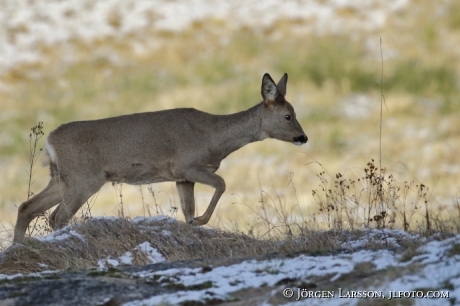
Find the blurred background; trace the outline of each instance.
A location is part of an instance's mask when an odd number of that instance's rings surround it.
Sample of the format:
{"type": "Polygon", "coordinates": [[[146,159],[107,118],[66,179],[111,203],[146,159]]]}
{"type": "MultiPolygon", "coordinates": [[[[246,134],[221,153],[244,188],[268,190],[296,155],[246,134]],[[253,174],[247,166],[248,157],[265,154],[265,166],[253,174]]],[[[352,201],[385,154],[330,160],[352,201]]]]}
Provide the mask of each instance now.
{"type": "MultiPolygon", "coordinates": [[[[209,225],[251,231],[263,220],[264,204],[276,210],[281,207],[289,216],[318,214],[318,206],[311,194],[321,184],[317,174],[325,170],[331,182],[338,171],[350,179],[360,178],[369,160],[379,161],[379,126],[382,89],[384,96],[382,135],[382,165],[400,183],[412,181],[430,186],[428,195],[433,208],[458,214],[460,187],[459,173],[460,131],[460,2],[455,0],[434,1],[424,0],[326,0],[266,1],[260,2],[209,0],[178,1],[78,0],[0,0],[0,195],[0,219],[3,233],[9,233],[14,224],[18,205],[27,199],[30,129],[42,120],[45,136],[38,142],[41,148],[49,132],[67,121],[89,120],[137,112],[153,111],[179,107],[191,107],[215,114],[226,114],[244,110],[261,101],[260,90],[262,75],[268,71],[277,82],[285,71],[289,74],[287,98],[293,105],[310,142],[301,147],[273,140],[267,140],[244,147],[224,160],[218,172],[227,182],[227,188],[209,225]]],[[[183,220],[182,213],[173,210],[180,205],[174,184],[162,183],[144,187],[106,184],[92,202],[91,215],[128,216],[167,214],[183,220]]],[[[38,193],[48,182],[48,169],[40,167],[40,160],[34,168],[31,192],[38,193]]],[[[206,186],[197,186],[197,216],[204,212],[214,190],[206,186]]]]}

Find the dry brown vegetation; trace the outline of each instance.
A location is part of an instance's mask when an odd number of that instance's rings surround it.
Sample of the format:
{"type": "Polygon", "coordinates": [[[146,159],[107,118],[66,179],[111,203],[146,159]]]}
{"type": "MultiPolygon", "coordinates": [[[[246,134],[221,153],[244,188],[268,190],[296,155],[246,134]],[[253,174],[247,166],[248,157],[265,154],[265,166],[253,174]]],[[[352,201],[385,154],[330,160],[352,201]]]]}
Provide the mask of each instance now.
{"type": "MultiPolygon", "coordinates": [[[[106,258],[116,259],[130,251],[133,255],[132,265],[141,265],[150,263],[146,253],[135,247],[147,241],[169,261],[180,261],[194,259],[233,258],[255,257],[270,254],[283,254],[292,256],[301,254],[314,255],[325,255],[340,252],[357,250],[351,245],[347,245],[348,241],[366,240],[357,249],[374,249],[395,247],[394,238],[405,249],[414,249],[421,243],[420,236],[412,236],[389,232],[349,231],[342,230],[319,231],[306,227],[296,227],[296,232],[269,238],[262,238],[252,235],[191,226],[185,223],[168,218],[153,219],[149,218],[132,220],[125,218],[93,218],[62,229],[45,239],[28,238],[21,244],[17,244],[4,251],[0,257],[0,274],[28,273],[49,270],[82,270],[99,266],[99,260],[106,258]]],[[[450,236],[448,232],[437,239],[450,236]]]]}

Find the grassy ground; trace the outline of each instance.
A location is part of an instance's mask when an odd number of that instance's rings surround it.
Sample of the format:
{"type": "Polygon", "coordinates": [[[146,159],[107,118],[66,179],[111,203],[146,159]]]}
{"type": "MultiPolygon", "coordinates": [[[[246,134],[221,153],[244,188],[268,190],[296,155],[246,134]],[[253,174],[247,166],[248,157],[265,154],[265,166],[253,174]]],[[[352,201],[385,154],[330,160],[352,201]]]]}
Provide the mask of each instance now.
{"type": "MultiPolygon", "coordinates": [[[[4,176],[0,186],[0,219],[7,234],[15,220],[17,206],[27,198],[28,139],[30,127],[43,120],[45,136],[63,122],[94,119],[134,112],[150,111],[178,107],[193,107],[213,113],[221,114],[243,110],[260,101],[259,91],[262,74],[269,71],[276,80],[286,71],[289,75],[287,99],[294,105],[300,121],[311,141],[301,148],[270,140],[245,147],[227,158],[218,172],[227,181],[227,188],[210,225],[246,231],[271,232],[280,223],[316,218],[318,226],[324,228],[344,228],[369,226],[368,218],[385,211],[396,215],[400,229],[407,223],[412,230],[427,229],[428,219],[444,230],[444,223],[456,230],[459,218],[458,152],[460,148],[459,95],[460,51],[455,47],[460,40],[459,11],[455,1],[438,4],[419,0],[388,19],[384,28],[374,33],[364,32],[317,35],[297,30],[315,21],[282,19],[265,29],[247,28],[235,30],[225,21],[212,19],[196,22],[185,31],[177,33],[152,29],[142,33],[142,39],[155,41],[140,53],[134,46],[139,36],[101,39],[90,43],[78,40],[58,45],[38,45],[44,60],[32,65],[17,65],[2,78],[8,89],[0,93],[2,109],[0,120],[0,168],[4,176]],[[363,198],[358,207],[351,207],[352,200],[327,200],[327,190],[341,180],[336,174],[355,182],[349,197],[361,195],[368,186],[361,181],[367,163],[373,158],[378,168],[381,70],[380,36],[384,57],[383,86],[386,103],[383,109],[382,163],[400,190],[397,198],[382,208],[363,198]],[[347,217],[346,224],[336,215],[333,222],[328,208],[331,204],[347,217]],[[404,214],[414,216],[410,222],[404,221],[404,214]],[[430,187],[419,194],[421,183],[430,187]],[[280,206],[286,214],[280,216],[280,206]],[[328,187],[320,194],[325,183],[328,187]],[[348,217],[350,210],[355,218],[348,217]]],[[[174,216],[179,202],[172,183],[152,185],[155,197],[145,187],[122,186],[123,210],[120,201],[120,190],[108,185],[101,190],[91,211],[93,215],[147,215],[163,211],[174,216]]],[[[48,170],[35,167],[32,191],[38,193],[47,183],[48,170]]],[[[210,199],[212,188],[197,186],[198,214],[202,213],[210,199]]],[[[342,11],[351,20],[357,17],[354,11],[342,11]]]]}
{"type": "Polygon", "coordinates": [[[312,299],[314,305],[420,305],[422,296],[437,293],[437,299],[427,303],[435,305],[454,305],[458,299],[458,260],[460,249],[460,236],[438,232],[432,235],[411,234],[400,230],[340,230],[318,231],[316,225],[311,229],[305,224],[276,237],[267,238],[192,226],[164,216],[150,218],[102,218],[90,219],[55,232],[44,238],[31,238],[0,253],[0,300],[6,303],[48,305],[59,298],[62,305],[93,304],[103,301],[120,304],[130,302],[134,305],[179,305],[202,304],[242,305],[267,303],[281,305],[296,299],[283,296],[286,288],[312,293],[331,292],[327,300],[312,299]],[[413,293],[412,298],[389,298],[398,292],[413,293]],[[373,292],[371,299],[357,297],[352,292],[373,292]]]}
{"type": "Polygon", "coordinates": [[[449,233],[433,235],[428,240],[426,235],[413,235],[398,231],[378,231],[342,230],[318,231],[315,226],[310,227],[306,224],[274,229],[270,235],[261,236],[254,232],[248,234],[196,227],[160,215],[161,218],[149,218],[129,220],[128,218],[93,218],[65,228],[46,238],[32,239],[27,238],[23,243],[17,244],[0,254],[0,274],[30,273],[51,270],[83,270],[96,267],[111,267],[110,258],[119,260],[128,252],[132,253],[129,265],[145,265],[153,262],[147,249],[141,249],[138,245],[147,243],[163,256],[158,262],[166,260],[172,262],[196,259],[234,258],[253,257],[267,255],[295,256],[302,254],[313,256],[335,254],[360,250],[373,250],[398,247],[400,252],[406,252],[404,261],[413,257],[417,248],[428,241],[445,239],[453,235],[449,233]]]}

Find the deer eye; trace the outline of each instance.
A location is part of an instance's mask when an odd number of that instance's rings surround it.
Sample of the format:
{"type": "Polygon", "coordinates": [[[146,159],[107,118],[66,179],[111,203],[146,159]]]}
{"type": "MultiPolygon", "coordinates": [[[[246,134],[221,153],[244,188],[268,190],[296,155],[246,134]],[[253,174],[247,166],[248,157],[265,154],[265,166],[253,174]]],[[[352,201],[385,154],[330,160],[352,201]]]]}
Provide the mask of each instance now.
{"type": "Polygon", "coordinates": [[[288,122],[289,121],[292,119],[291,115],[286,115],[285,118],[288,122]]]}

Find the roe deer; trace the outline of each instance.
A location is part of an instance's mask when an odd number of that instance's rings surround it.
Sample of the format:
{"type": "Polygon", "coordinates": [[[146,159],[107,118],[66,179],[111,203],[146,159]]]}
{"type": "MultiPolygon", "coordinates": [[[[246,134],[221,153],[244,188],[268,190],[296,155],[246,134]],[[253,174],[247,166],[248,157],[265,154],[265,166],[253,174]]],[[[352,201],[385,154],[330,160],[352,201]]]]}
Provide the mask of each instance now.
{"type": "Polygon", "coordinates": [[[287,77],[286,73],[276,85],[269,74],[264,74],[262,81],[261,93],[263,98],[262,102],[245,111],[229,115],[214,115],[191,108],[184,108],[127,115],[91,121],[70,122],[62,125],[49,134],[46,143],[47,163],[50,167],[51,179],[47,187],[38,194],[20,205],[14,235],[14,242],[23,240],[27,227],[33,218],[58,204],[49,219],[51,227],[55,230],[63,227],[87,200],[107,182],[118,182],[132,184],[145,184],[175,180],[185,220],[194,225],[204,225],[209,221],[218,201],[225,190],[225,181],[215,173],[223,159],[246,144],[268,138],[272,138],[300,145],[306,143],[308,139],[297,120],[293,107],[285,100],[287,77]],[[195,218],[194,183],[205,184],[214,187],[215,191],[208,207],[203,215],[195,218]]]}

